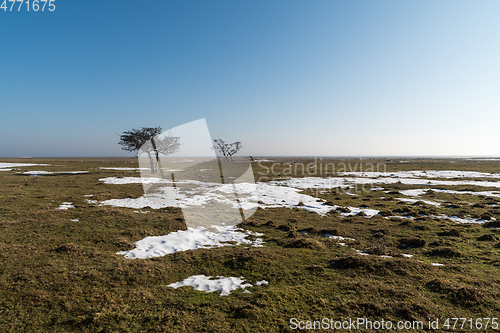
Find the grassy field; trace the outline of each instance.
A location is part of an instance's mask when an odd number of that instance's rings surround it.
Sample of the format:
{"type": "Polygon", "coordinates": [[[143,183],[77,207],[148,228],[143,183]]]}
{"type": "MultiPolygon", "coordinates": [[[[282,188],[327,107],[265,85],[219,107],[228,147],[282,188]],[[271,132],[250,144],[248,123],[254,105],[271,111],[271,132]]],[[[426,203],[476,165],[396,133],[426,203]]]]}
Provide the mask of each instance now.
{"type": "MultiPolygon", "coordinates": [[[[0,171],[0,332],[289,332],[291,317],[304,321],[366,317],[371,320],[422,321],[428,328],[428,321],[455,317],[474,318],[500,318],[500,234],[494,219],[500,219],[500,199],[478,195],[428,192],[419,198],[444,202],[442,206],[402,202],[400,191],[426,187],[398,183],[381,185],[385,190],[349,194],[341,190],[304,192],[342,207],[366,207],[386,212],[387,217],[341,216],[336,210],[323,216],[299,208],[261,208],[240,227],[264,234],[264,246],[259,248],[235,246],[187,251],[151,259],[128,260],[116,252],[135,248],[133,243],[147,236],[158,236],[186,228],[181,210],[174,208],[152,210],[146,214],[136,213],[132,208],[120,208],[88,203],[86,195],[97,201],[140,197],[143,193],[142,184],[108,185],[98,180],[105,177],[138,177],[136,171],[106,170],[99,167],[137,167],[136,159],[4,159],[0,162],[45,163],[52,166],[23,167],[10,171],[0,171]],[[175,289],[166,286],[198,274],[241,277],[252,284],[263,279],[270,285],[248,288],[249,293],[238,290],[227,296],[197,291],[190,287],[175,289]],[[451,216],[488,217],[490,222],[483,224],[460,224],[434,216],[451,216]],[[26,170],[67,171],[89,171],[81,174],[54,174],[35,177],[20,173],[26,170]],[[338,241],[320,236],[325,233],[352,238],[344,247],[338,241]],[[75,208],[64,210],[55,209],[63,202],[72,202],[75,208]],[[371,254],[367,256],[359,255],[352,248],[371,254]]],[[[500,162],[484,161],[418,159],[402,162],[398,160],[342,160],[334,163],[384,163],[388,172],[410,170],[448,170],[500,172],[500,162]]],[[[253,163],[256,179],[266,176],[276,178],[326,175],[302,174],[284,175],[285,163],[293,160],[285,159],[270,173],[271,162],[253,163]]],[[[495,188],[459,185],[438,187],[444,189],[477,191],[496,190],[495,188]]],[[[294,159],[293,162],[307,164],[313,161],[294,159]]]]}

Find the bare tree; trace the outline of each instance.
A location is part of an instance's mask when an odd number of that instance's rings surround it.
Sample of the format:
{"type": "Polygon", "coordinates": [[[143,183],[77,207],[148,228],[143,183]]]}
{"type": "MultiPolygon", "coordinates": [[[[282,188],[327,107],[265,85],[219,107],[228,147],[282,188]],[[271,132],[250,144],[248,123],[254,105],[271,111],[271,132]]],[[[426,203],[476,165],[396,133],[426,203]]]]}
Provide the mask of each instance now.
{"type": "Polygon", "coordinates": [[[214,141],[215,143],[214,148],[218,150],[222,153],[226,160],[227,162],[229,157],[232,161],[233,160],[232,156],[236,154],[242,147],[242,143],[238,141],[230,144],[226,143],[221,139],[215,139],[214,141]]]}
{"type": "Polygon", "coordinates": [[[148,156],[150,161],[151,173],[155,173],[158,169],[159,155],[169,155],[177,152],[180,146],[179,137],[173,137],[169,135],[159,135],[162,133],[162,129],[159,125],[158,127],[142,127],[138,129],[133,129],[129,131],[124,131],[120,138],[119,144],[121,145],[123,150],[131,152],[135,152],[137,156],[145,152],[148,156]]]}

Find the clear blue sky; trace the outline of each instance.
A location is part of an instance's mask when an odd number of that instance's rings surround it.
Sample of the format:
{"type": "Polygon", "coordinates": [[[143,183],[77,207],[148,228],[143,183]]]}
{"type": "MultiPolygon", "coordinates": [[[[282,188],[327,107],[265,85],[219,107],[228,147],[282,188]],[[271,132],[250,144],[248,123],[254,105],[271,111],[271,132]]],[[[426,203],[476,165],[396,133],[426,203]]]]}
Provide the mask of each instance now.
{"type": "Polygon", "coordinates": [[[202,1],[128,0],[88,1],[55,0],[55,12],[16,11],[0,11],[0,156],[127,156],[117,144],[121,131],[138,127],[161,125],[165,129],[205,117],[213,138],[244,142],[243,155],[500,155],[500,1],[380,1],[369,0],[202,1]]]}

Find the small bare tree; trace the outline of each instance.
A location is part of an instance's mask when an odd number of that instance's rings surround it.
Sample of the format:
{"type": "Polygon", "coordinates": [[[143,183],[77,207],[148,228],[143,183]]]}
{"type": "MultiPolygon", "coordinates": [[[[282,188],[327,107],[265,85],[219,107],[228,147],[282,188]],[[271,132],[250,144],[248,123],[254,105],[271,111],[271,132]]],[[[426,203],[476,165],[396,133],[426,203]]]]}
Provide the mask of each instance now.
{"type": "Polygon", "coordinates": [[[233,160],[232,156],[236,154],[242,147],[242,143],[238,141],[230,144],[226,143],[221,139],[215,139],[214,141],[215,143],[214,148],[218,150],[222,153],[226,160],[227,162],[229,157],[232,161],[233,160]]]}
{"type": "Polygon", "coordinates": [[[131,152],[135,152],[137,156],[145,152],[149,157],[151,169],[151,173],[155,173],[157,171],[160,154],[165,155],[169,155],[177,152],[180,146],[179,137],[174,137],[167,135],[160,136],[162,129],[159,125],[158,127],[144,127],[137,129],[133,129],[129,131],[124,131],[120,138],[119,144],[121,145],[123,150],[131,152]]]}

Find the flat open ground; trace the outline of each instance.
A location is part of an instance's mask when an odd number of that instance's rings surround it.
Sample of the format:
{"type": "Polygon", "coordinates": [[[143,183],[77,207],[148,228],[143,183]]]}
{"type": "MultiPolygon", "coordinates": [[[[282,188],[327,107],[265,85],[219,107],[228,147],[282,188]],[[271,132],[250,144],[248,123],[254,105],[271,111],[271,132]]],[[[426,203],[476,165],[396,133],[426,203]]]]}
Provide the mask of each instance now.
{"type": "Polygon", "coordinates": [[[494,318],[500,314],[500,182],[500,161],[490,160],[429,159],[407,160],[324,160],[272,159],[253,163],[255,178],[265,189],[276,189],[272,197],[259,200],[257,211],[239,227],[262,236],[248,235],[249,244],[226,243],[222,246],[152,255],[145,259],[131,259],[124,254],[135,249],[135,243],[149,236],[163,236],[186,228],[180,208],[144,206],[139,199],[144,195],[141,182],[123,181],[120,185],[116,179],[140,176],[136,159],[96,158],[87,159],[1,159],[0,163],[34,163],[47,165],[3,167],[0,176],[0,332],[290,332],[291,317],[304,322],[331,318],[335,320],[363,317],[373,320],[418,321],[440,320],[441,326],[447,317],[494,318]],[[196,291],[190,285],[174,289],[170,285],[198,275],[242,278],[249,286],[237,289],[224,296],[219,292],[196,291]],[[384,173],[359,174],[361,164],[364,171],[382,162],[385,166],[384,173]],[[337,170],[317,171],[319,163],[334,163],[337,170]],[[258,237],[262,238],[262,246],[252,246],[258,237]],[[318,163],[313,168],[301,169],[309,163],[318,163]]]}

